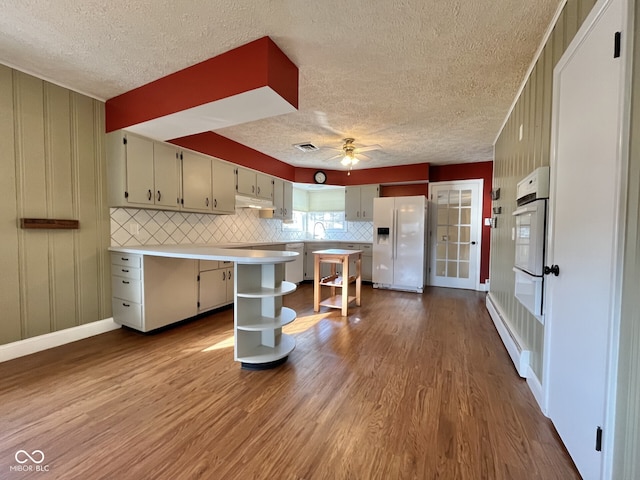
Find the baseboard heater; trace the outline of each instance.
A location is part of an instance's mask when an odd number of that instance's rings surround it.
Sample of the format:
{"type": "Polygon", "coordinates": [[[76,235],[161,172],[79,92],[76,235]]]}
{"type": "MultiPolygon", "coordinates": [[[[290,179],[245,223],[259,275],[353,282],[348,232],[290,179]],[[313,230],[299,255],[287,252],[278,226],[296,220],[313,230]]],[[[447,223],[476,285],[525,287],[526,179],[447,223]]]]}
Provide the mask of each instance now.
{"type": "Polygon", "coordinates": [[[486,306],[488,311],[506,349],[511,358],[518,373],[523,378],[527,378],[529,373],[530,351],[524,348],[523,343],[515,333],[510,329],[508,324],[505,320],[505,316],[499,306],[492,301],[490,293],[486,297],[486,306]]]}

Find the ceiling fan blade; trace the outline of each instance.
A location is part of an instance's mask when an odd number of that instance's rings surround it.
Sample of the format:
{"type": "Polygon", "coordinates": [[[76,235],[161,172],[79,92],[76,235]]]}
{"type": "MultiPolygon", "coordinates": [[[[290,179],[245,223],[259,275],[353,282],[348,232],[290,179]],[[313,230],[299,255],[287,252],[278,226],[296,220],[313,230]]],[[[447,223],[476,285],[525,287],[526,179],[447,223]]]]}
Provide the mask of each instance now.
{"type": "Polygon", "coordinates": [[[379,145],[375,144],[376,145],[371,145],[367,146],[359,147],[356,148],[356,152],[363,152],[382,149],[383,148],[379,145]]]}
{"type": "Polygon", "coordinates": [[[339,158],[344,157],[344,154],[340,154],[336,155],[325,160],[331,160],[339,158]]]}
{"type": "Polygon", "coordinates": [[[358,153],[354,154],[358,157],[361,157],[367,160],[371,160],[371,157],[368,156],[364,154],[358,152],[358,153]]]}
{"type": "Polygon", "coordinates": [[[326,113],[321,111],[314,111],[314,115],[319,126],[325,130],[334,134],[342,136],[341,132],[339,132],[333,128],[331,126],[328,121],[326,113]]]}

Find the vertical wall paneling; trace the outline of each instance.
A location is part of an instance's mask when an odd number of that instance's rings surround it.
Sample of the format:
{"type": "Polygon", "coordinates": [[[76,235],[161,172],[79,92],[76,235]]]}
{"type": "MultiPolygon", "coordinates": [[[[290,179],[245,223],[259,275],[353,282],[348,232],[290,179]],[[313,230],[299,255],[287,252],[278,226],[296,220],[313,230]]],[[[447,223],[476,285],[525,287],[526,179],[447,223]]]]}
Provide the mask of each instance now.
{"type": "MultiPolygon", "coordinates": [[[[48,216],[55,218],[73,218],[73,196],[71,150],[71,116],[68,90],[45,82],[44,88],[45,110],[45,141],[48,178],[48,216]]],[[[76,285],[74,263],[74,238],[77,230],[59,230],[49,232],[49,252],[50,270],[49,281],[52,303],[51,314],[52,330],[58,330],[78,325],[76,307],[76,285]]]]}
{"type": "MultiPolygon", "coordinates": [[[[16,71],[14,75],[16,119],[16,160],[18,164],[17,186],[18,190],[18,217],[28,217],[41,218],[47,216],[47,174],[44,143],[44,116],[43,81],[16,71]]],[[[19,256],[21,267],[21,294],[23,334],[26,338],[51,332],[50,309],[51,302],[49,284],[48,231],[33,232],[22,229],[19,233],[20,243],[19,256]]]]}
{"type": "Polygon", "coordinates": [[[514,245],[510,235],[514,224],[511,214],[515,209],[515,190],[517,182],[537,167],[549,164],[550,146],[553,69],[584,19],[594,4],[594,0],[569,0],[560,14],[548,40],[530,74],[519,97],[496,142],[495,149],[493,187],[501,188],[501,198],[492,204],[503,208],[497,227],[491,230],[491,252],[490,292],[493,298],[507,315],[506,321],[531,351],[531,367],[535,375],[542,381],[542,354],[544,338],[544,328],[514,297],[514,277],[512,272],[514,253],[514,245]],[[521,124],[523,136],[519,138],[521,124]]]}
{"type": "Polygon", "coordinates": [[[93,101],[87,97],[77,94],[72,94],[72,102],[74,110],[73,133],[75,140],[74,160],[77,167],[78,197],[78,211],[81,224],[89,228],[80,229],[78,233],[79,277],[89,281],[84,281],[78,286],[81,296],[80,315],[82,319],[98,318],[99,314],[98,270],[99,264],[98,260],[99,256],[97,238],[95,233],[99,226],[98,212],[96,210],[96,196],[99,191],[96,176],[96,166],[94,161],[86,161],[94,158],[93,101]]]}
{"type": "Polygon", "coordinates": [[[17,206],[16,177],[14,140],[13,73],[10,68],[0,65],[0,132],[0,143],[3,147],[3,157],[0,161],[0,217],[0,302],[2,308],[2,314],[0,318],[0,345],[18,340],[22,337],[22,333],[20,309],[20,281],[18,255],[18,234],[16,216],[17,206]]]}
{"type": "Polygon", "coordinates": [[[109,211],[106,202],[106,186],[104,144],[104,104],[100,102],[4,66],[0,66],[0,137],[3,147],[3,155],[0,159],[0,200],[3,206],[0,212],[0,301],[3,311],[0,320],[0,345],[110,317],[110,276],[107,248],[110,244],[109,211]],[[20,217],[77,219],[80,223],[80,230],[22,230],[17,223],[20,217]]]}
{"type": "MultiPolygon", "coordinates": [[[[622,287],[620,332],[615,437],[614,442],[613,479],[640,478],[640,462],[638,456],[640,449],[640,374],[640,313],[638,297],[638,285],[640,285],[640,135],[636,132],[640,132],[640,64],[637,60],[639,54],[635,53],[632,68],[632,92],[630,118],[630,127],[629,162],[627,180],[628,197],[624,253],[624,265],[622,287]]],[[[640,52],[640,9],[637,5],[631,15],[634,19],[633,52],[640,52]]]]}

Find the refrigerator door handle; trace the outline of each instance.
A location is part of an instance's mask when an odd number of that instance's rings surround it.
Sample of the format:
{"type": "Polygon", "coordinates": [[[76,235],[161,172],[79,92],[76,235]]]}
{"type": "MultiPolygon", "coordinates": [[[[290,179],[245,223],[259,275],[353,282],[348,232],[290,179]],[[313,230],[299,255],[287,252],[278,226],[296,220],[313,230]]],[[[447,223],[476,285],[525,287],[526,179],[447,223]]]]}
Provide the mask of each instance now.
{"type": "Polygon", "coordinates": [[[398,216],[398,212],[394,208],[393,213],[393,242],[392,249],[393,247],[392,256],[393,259],[397,259],[397,242],[398,216]]]}

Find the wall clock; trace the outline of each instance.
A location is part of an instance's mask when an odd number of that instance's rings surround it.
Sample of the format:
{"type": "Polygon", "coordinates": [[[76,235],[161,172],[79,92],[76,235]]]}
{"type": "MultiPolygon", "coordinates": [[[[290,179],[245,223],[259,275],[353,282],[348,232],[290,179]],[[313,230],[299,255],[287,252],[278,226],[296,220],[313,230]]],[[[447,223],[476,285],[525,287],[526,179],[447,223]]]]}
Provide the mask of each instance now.
{"type": "Polygon", "coordinates": [[[323,184],[326,182],[327,178],[325,172],[321,171],[316,171],[314,175],[314,181],[318,184],[323,184]]]}

